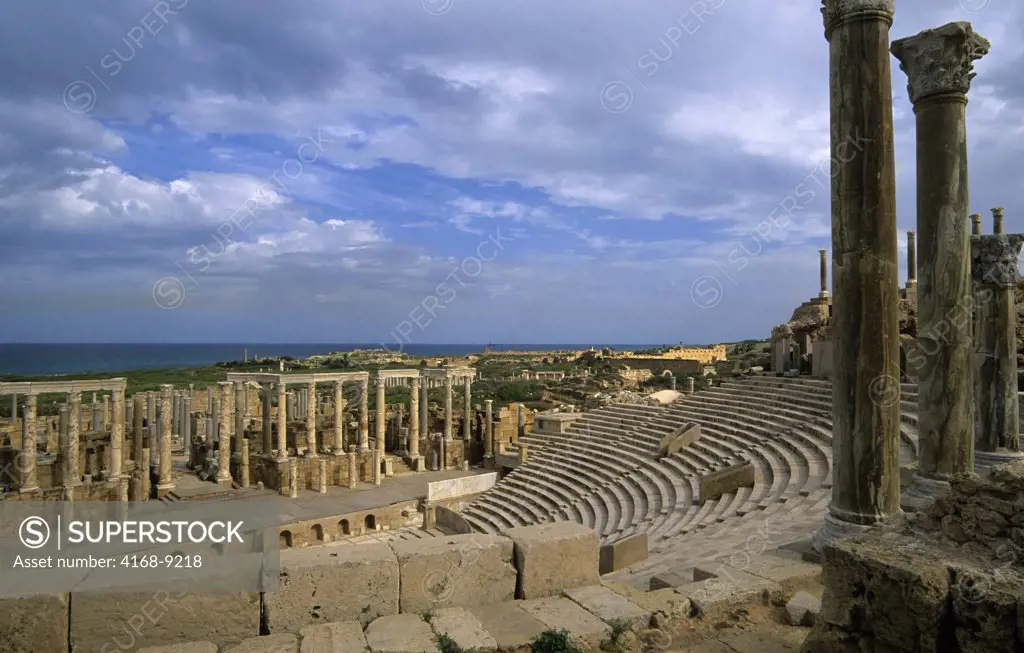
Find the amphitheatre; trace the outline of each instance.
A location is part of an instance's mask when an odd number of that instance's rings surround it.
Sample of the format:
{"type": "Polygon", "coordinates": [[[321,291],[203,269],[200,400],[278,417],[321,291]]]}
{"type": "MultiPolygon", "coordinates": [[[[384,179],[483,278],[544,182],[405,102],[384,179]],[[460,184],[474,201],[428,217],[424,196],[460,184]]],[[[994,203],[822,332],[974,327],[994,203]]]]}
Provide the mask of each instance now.
{"type": "MultiPolygon", "coordinates": [[[[517,402],[473,401],[480,372],[464,362],[373,369],[230,372],[208,387],[173,387],[126,396],[127,378],[0,383],[0,401],[15,401],[12,419],[3,424],[4,502],[152,503],[157,511],[206,504],[283,515],[271,528],[280,570],[273,589],[262,591],[75,591],[0,598],[0,651],[22,653],[143,651],[154,653],[557,651],[542,642],[564,630],[580,651],[891,653],[1024,651],[1024,458],[1020,452],[1019,327],[1023,294],[1017,267],[1024,234],[1003,233],[1003,209],[993,208],[990,234],[967,204],[965,113],[973,66],[990,47],[966,22],[950,24],[890,43],[893,0],[825,0],[822,12],[830,50],[833,212],[832,256],[820,249],[817,290],[772,332],[766,352],[721,361],[720,351],[677,350],[666,359],[691,358],[701,371],[658,393],[609,394],[603,401],[536,412],[517,402]],[[895,211],[891,55],[905,74],[918,122],[918,229],[909,233],[906,279],[901,288],[895,211]],[[42,396],[61,397],[57,416],[36,414],[42,396]],[[846,136],[866,134],[866,145],[849,159],[846,136]]],[[[532,378],[558,389],[569,377],[545,372],[532,378]]],[[[635,353],[631,365],[656,356],[635,353]]]]}

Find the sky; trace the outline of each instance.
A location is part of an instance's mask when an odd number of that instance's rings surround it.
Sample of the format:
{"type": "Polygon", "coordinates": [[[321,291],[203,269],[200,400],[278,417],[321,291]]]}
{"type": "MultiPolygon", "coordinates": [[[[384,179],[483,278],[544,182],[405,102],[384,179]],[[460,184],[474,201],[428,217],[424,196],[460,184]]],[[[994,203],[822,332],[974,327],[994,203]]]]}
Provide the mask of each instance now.
{"type": "MultiPolygon", "coordinates": [[[[270,1],[266,0],[52,1],[8,3],[0,33],[0,342],[302,342],[425,343],[705,343],[764,337],[818,290],[818,250],[830,247],[828,50],[817,0],[631,0],[515,0],[270,1]]],[[[969,20],[993,47],[978,63],[967,109],[972,207],[991,229],[990,208],[1005,206],[1007,231],[1024,231],[1021,162],[1024,158],[1024,3],[1017,0],[898,0],[892,39],[957,20],[969,20]]],[[[898,217],[905,279],[905,230],[915,228],[915,129],[904,75],[892,58],[898,217]]]]}

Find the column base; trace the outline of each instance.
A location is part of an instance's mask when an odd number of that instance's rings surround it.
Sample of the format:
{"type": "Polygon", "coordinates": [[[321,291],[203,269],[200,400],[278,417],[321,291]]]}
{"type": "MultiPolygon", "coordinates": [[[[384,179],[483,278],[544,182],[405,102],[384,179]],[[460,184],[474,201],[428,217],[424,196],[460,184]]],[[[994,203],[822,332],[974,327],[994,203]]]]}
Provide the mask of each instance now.
{"type": "Polygon", "coordinates": [[[27,494],[37,492],[40,490],[40,486],[38,484],[33,486],[27,487],[23,487],[19,488],[19,494],[27,494]]]}
{"type": "Polygon", "coordinates": [[[158,484],[156,487],[157,494],[157,498],[162,498],[172,491],[176,486],[173,484],[158,484]]]}
{"type": "Polygon", "coordinates": [[[925,477],[918,474],[914,476],[909,487],[901,494],[901,508],[907,512],[916,512],[925,508],[931,504],[935,498],[949,492],[951,487],[947,481],[925,477]]]}
{"type": "Polygon", "coordinates": [[[229,476],[225,478],[218,476],[215,482],[221,487],[231,488],[233,485],[233,479],[229,476]]]}
{"type": "Polygon", "coordinates": [[[860,525],[844,521],[835,517],[830,513],[826,513],[824,520],[824,524],[814,536],[812,540],[812,547],[814,551],[820,554],[826,545],[864,533],[871,528],[870,526],[860,525]]]}
{"type": "Polygon", "coordinates": [[[1009,451],[1003,452],[991,452],[979,451],[976,449],[974,453],[974,468],[975,472],[983,472],[993,467],[1004,464],[1017,461],[1024,459],[1024,452],[1013,452],[1009,451]]]}

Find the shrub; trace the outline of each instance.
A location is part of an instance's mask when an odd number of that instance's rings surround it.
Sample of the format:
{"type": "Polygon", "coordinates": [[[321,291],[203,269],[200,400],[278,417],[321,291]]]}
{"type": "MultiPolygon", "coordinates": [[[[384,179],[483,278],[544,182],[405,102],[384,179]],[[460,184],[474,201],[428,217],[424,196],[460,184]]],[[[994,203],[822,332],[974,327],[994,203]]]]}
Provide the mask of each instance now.
{"type": "Polygon", "coordinates": [[[538,635],[532,642],[532,649],[533,653],[583,653],[572,640],[570,634],[565,629],[550,629],[538,635]]]}

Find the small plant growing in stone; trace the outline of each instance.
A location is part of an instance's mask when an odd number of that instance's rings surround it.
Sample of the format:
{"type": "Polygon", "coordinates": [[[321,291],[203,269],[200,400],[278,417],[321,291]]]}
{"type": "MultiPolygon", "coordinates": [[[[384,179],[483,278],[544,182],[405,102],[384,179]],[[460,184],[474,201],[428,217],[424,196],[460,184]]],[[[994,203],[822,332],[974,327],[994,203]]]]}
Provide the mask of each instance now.
{"type": "Polygon", "coordinates": [[[477,649],[476,648],[468,650],[464,649],[445,633],[435,636],[435,641],[437,645],[439,653],[476,653],[477,649]]]}
{"type": "Polygon", "coordinates": [[[569,632],[563,629],[550,629],[539,634],[532,642],[532,649],[533,653],[583,653],[572,640],[569,632]]]}
{"type": "Polygon", "coordinates": [[[630,629],[630,622],[625,619],[613,619],[609,621],[610,630],[608,634],[599,646],[600,650],[606,653],[626,653],[627,649],[627,643],[624,636],[630,629]]]}
{"type": "Polygon", "coordinates": [[[425,622],[429,624],[431,621],[433,617],[433,612],[431,611],[427,611],[422,614],[422,617],[425,622]]]}

